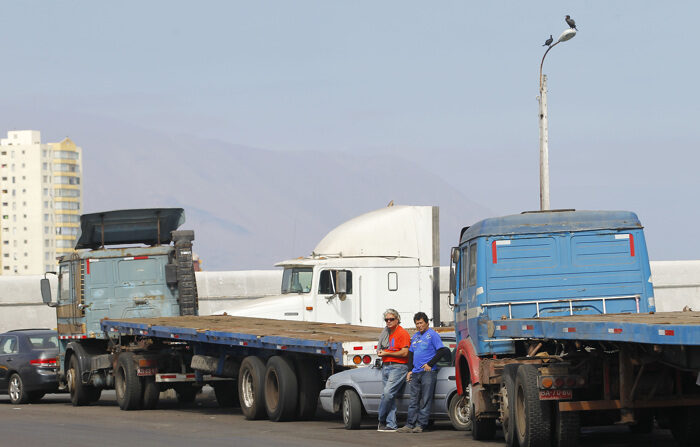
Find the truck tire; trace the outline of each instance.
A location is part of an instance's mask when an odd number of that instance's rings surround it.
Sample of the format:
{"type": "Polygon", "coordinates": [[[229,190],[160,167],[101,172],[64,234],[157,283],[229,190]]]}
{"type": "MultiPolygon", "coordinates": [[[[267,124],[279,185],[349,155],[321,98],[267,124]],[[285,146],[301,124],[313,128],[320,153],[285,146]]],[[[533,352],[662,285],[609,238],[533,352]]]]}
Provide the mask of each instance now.
{"type": "Polygon", "coordinates": [[[515,422],[515,377],[517,373],[517,369],[519,365],[515,365],[506,365],[503,372],[502,398],[501,402],[502,408],[502,428],[506,445],[508,447],[517,447],[517,440],[515,422]]]}
{"type": "Polygon", "coordinates": [[[273,356],[268,360],[265,378],[264,398],[266,411],[270,420],[276,422],[293,420],[296,416],[297,412],[298,394],[298,381],[292,363],[286,358],[279,356],[273,356]]]}
{"type": "Polygon", "coordinates": [[[156,408],[158,404],[160,395],[160,386],[156,381],[154,376],[146,376],[142,378],[143,398],[143,410],[151,410],[156,408]]]}
{"type": "Polygon", "coordinates": [[[116,398],[119,405],[120,409],[126,411],[137,410],[142,408],[142,387],[140,378],[137,375],[133,352],[123,352],[118,355],[117,367],[115,373],[115,384],[116,398]]]}
{"type": "Polygon", "coordinates": [[[341,412],[345,429],[355,430],[360,427],[362,416],[362,406],[361,401],[357,393],[351,389],[347,389],[343,392],[341,404],[341,412]]]}
{"type": "Polygon", "coordinates": [[[25,389],[23,381],[18,373],[13,373],[10,377],[8,385],[8,392],[10,399],[11,403],[15,405],[28,403],[30,399],[29,393],[25,389]]]}
{"type": "Polygon", "coordinates": [[[238,379],[238,390],[241,410],[246,419],[250,420],[254,420],[263,418],[265,414],[264,397],[264,390],[265,366],[260,358],[253,356],[248,356],[242,361],[238,379]]]}
{"type": "Polygon", "coordinates": [[[315,362],[307,363],[302,360],[296,362],[299,391],[297,417],[298,420],[309,420],[315,415],[320,391],[320,377],[318,367],[315,362]]]}
{"type": "Polygon", "coordinates": [[[83,406],[89,404],[94,394],[91,390],[96,388],[83,384],[81,379],[82,373],[80,363],[77,356],[74,353],[69,360],[69,367],[66,373],[66,379],[71,398],[71,402],[73,406],[83,406]]]}
{"type": "Polygon", "coordinates": [[[215,382],[213,386],[217,402],[220,407],[236,407],[240,406],[239,402],[238,385],[236,381],[224,381],[220,382],[215,382]]]}
{"type": "Polygon", "coordinates": [[[700,445],[700,424],[697,422],[700,421],[700,407],[695,406],[693,407],[683,407],[675,409],[670,420],[671,426],[671,431],[674,438],[680,446],[695,446],[700,445]]]}
{"type": "Polygon", "coordinates": [[[448,412],[451,424],[455,430],[462,431],[467,431],[471,430],[472,425],[470,404],[469,400],[466,396],[455,393],[449,401],[448,412]]]}
{"type": "Polygon", "coordinates": [[[556,404],[553,413],[553,447],[575,447],[578,445],[580,429],[580,417],[578,412],[560,412],[556,404]]]}
{"type": "Polygon", "coordinates": [[[515,387],[515,422],[517,438],[520,447],[549,447],[552,439],[551,406],[550,401],[540,401],[537,379],[538,371],[536,365],[524,364],[519,366],[516,376],[515,387]]]}
{"type": "Polygon", "coordinates": [[[472,387],[470,383],[468,390],[469,390],[470,412],[472,420],[472,438],[475,440],[490,440],[494,439],[496,431],[496,420],[493,418],[483,418],[477,419],[474,399],[472,399],[472,387]]]}

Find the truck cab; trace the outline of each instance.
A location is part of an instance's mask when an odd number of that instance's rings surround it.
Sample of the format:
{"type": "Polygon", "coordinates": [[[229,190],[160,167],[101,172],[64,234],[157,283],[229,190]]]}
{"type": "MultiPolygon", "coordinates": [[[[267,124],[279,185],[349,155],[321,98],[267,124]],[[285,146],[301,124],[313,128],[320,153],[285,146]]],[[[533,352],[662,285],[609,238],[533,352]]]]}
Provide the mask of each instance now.
{"type": "Polygon", "coordinates": [[[279,262],[275,266],[284,268],[279,295],[250,300],[225,310],[228,315],[377,326],[384,326],[381,312],[390,307],[397,309],[405,320],[410,321],[416,311],[424,311],[440,325],[438,208],[434,206],[392,206],[364,214],[348,221],[335,228],[320,241],[309,256],[279,262]]]}
{"type": "Polygon", "coordinates": [[[653,312],[655,308],[649,263],[643,228],[635,213],[623,211],[560,211],[533,212],[486,219],[462,230],[458,247],[453,248],[451,269],[456,329],[459,346],[456,361],[465,386],[475,377],[479,357],[498,355],[516,355],[516,343],[509,339],[499,339],[496,334],[496,321],[509,319],[551,317],[568,315],[653,312]]]}
{"type": "Polygon", "coordinates": [[[175,231],[186,220],[182,208],[162,208],[156,209],[123,210],[81,215],[81,231],[76,241],[75,252],[59,259],[57,301],[52,300],[48,279],[41,279],[42,296],[45,303],[55,308],[59,341],[59,379],[66,382],[73,397],[77,380],[86,380],[84,389],[99,389],[112,386],[113,377],[109,372],[111,365],[108,352],[108,336],[101,330],[100,321],[105,318],[139,318],[186,315],[196,315],[198,309],[196,287],[192,262],[193,231],[175,231]]]}

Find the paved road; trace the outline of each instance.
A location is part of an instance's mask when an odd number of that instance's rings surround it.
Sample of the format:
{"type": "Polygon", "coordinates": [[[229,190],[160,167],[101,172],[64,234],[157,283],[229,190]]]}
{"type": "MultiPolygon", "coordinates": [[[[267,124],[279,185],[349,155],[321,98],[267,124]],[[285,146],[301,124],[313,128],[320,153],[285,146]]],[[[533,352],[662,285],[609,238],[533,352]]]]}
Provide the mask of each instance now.
{"type": "MultiPolygon", "coordinates": [[[[486,443],[473,441],[468,433],[454,431],[448,423],[437,423],[433,431],[420,434],[377,433],[375,421],[367,420],[362,430],[346,431],[338,419],[319,412],[317,420],[305,422],[273,423],[266,421],[246,421],[238,410],[220,409],[211,395],[204,392],[193,405],[181,406],[173,398],[162,399],[158,410],[127,412],[120,411],[116,405],[114,391],[103,393],[102,399],[95,405],[87,407],[71,407],[68,395],[49,395],[37,404],[13,406],[6,396],[0,396],[0,446],[42,447],[47,446],[95,447],[128,446],[168,447],[251,446],[370,446],[387,445],[440,447],[444,446],[477,447],[503,446],[502,438],[486,443]]],[[[610,427],[596,430],[585,429],[581,445],[600,447],[637,446],[669,447],[675,445],[668,431],[658,430],[651,436],[632,436],[625,427],[610,427]]]]}

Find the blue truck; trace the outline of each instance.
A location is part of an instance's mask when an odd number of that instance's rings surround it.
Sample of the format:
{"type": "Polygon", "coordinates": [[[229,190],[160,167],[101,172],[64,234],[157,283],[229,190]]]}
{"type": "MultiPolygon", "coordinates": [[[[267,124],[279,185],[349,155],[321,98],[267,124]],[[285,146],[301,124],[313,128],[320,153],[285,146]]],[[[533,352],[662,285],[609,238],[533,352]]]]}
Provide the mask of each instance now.
{"type": "Polygon", "coordinates": [[[219,405],[239,406],[248,419],[268,418],[277,421],[309,418],[314,414],[320,389],[328,376],[340,370],[372,362],[376,356],[376,342],[382,329],[357,326],[225,316],[199,316],[192,256],[193,231],[177,230],[186,218],[180,207],[113,211],[83,215],[75,252],[59,259],[57,300],[53,301],[49,279],[40,280],[43,302],[56,309],[59,344],[59,380],[70,392],[73,405],[86,405],[98,400],[103,389],[115,389],[117,401],[122,410],[152,409],[157,406],[161,390],[174,389],[180,402],[191,402],[205,384],[212,385],[219,405]]]}
{"type": "Polygon", "coordinates": [[[450,282],[458,344],[455,360],[457,387],[469,409],[474,440],[493,439],[499,423],[508,447],[576,446],[581,425],[626,424],[635,433],[651,432],[655,422],[671,431],[681,445],[698,445],[700,438],[700,312],[656,313],[648,257],[643,228],[637,216],[632,212],[558,210],[526,213],[486,219],[462,230],[458,246],[452,249],[450,282]]]}

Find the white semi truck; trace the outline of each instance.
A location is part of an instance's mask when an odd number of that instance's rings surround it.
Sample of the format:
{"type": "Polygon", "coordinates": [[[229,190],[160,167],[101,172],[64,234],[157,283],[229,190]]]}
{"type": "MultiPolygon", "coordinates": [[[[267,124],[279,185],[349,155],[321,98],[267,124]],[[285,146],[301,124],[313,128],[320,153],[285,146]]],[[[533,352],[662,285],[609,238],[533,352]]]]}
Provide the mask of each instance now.
{"type": "Polygon", "coordinates": [[[441,312],[439,270],[439,210],[437,206],[390,206],[355,217],[332,230],[320,241],[309,256],[279,262],[275,265],[284,268],[280,294],[247,301],[224,311],[229,315],[265,318],[352,324],[370,326],[384,326],[382,311],[394,307],[405,320],[410,322],[415,312],[423,311],[433,318],[434,324],[452,320],[447,307],[441,312]]]}

